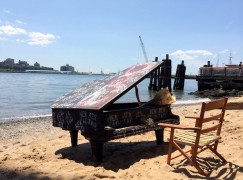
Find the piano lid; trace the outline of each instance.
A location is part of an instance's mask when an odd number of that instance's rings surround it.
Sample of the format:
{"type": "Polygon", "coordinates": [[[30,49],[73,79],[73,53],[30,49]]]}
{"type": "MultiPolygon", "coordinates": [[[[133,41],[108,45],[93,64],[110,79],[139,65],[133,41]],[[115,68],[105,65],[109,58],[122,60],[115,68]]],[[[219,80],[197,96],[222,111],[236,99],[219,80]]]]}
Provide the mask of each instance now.
{"type": "Polygon", "coordinates": [[[124,94],[134,87],[136,85],[142,81],[147,75],[158,67],[162,62],[149,62],[142,64],[137,64],[128,68],[124,70],[118,75],[106,77],[107,78],[97,80],[84,84],[56,100],[51,107],[54,108],[82,109],[86,109],[99,110],[105,107],[114,102],[124,94]]]}

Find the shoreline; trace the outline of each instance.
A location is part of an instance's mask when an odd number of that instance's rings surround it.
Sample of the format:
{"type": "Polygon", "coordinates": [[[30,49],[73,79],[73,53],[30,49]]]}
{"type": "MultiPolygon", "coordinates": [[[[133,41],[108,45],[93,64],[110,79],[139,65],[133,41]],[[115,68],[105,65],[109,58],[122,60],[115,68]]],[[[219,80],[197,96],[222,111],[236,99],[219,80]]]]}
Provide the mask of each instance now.
{"type": "Polygon", "coordinates": [[[45,118],[52,117],[52,116],[51,114],[48,114],[44,115],[38,115],[28,116],[16,117],[12,117],[6,118],[8,117],[0,119],[0,125],[5,123],[12,122],[16,122],[20,121],[20,122],[29,120],[34,119],[32,120],[40,118],[45,118]]]}
{"type": "MultiPolygon", "coordinates": [[[[91,151],[89,142],[79,133],[78,142],[78,146],[74,148],[70,147],[70,141],[69,132],[52,126],[52,119],[50,115],[49,117],[30,118],[23,120],[0,123],[0,141],[2,145],[0,148],[0,179],[98,179],[170,179],[179,179],[202,178],[199,174],[195,173],[195,170],[188,165],[182,162],[180,158],[173,160],[172,166],[166,165],[167,151],[168,146],[166,142],[160,146],[156,145],[154,132],[142,134],[107,142],[104,146],[103,162],[100,164],[95,164],[90,161],[91,151]]],[[[218,169],[213,171],[209,178],[216,179],[222,179],[226,178],[233,179],[243,179],[243,163],[242,159],[243,155],[243,119],[243,97],[234,97],[229,99],[222,131],[222,140],[219,144],[219,151],[225,158],[229,162],[225,165],[220,165],[218,169]]],[[[188,124],[193,121],[184,118],[184,116],[194,116],[199,114],[201,104],[194,104],[192,105],[187,105],[172,107],[172,112],[181,117],[181,124],[188,124]]],[[[164,141],[168,136],[168,131],[166,128],[164,141]]],[[[206,151],[203,157],[212,154],[206,151]]]]}
{"type": "Polygon", "coordinates": [[[21,73],[36,74],[54,74],[69,75],[86,75],[84,76],[91,75],[100,75],[107,76],[111,76],[112,73],[106,74],[95,73],[89,74],[88,72],[78,73],[77,72],[73,73],[63,73],[59,71],[60,72],[34,72],[18,71],[0,71],[0,73],[21,73]]]}

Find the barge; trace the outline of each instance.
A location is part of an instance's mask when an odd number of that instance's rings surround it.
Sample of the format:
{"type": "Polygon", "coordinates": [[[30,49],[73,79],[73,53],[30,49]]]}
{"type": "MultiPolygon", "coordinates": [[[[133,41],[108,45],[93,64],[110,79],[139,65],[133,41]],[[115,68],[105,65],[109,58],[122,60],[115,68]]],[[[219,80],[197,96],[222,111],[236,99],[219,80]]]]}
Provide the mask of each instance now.
{"type": "Polygon", "coordinates": [[[207,89],[217,88],[228,89],[234,89],[243,90],[243,67],[241,64],[237,65],[229,64],[231,65],[226,65],[222,67],[213,67],[213,65],[210,65],[210,61],[208,61],[208,64],[203,66],[199,70],[199,74],[200,75],[196,76],[196,80],[198,83],[198,89],[199,91],[207,89]]]}

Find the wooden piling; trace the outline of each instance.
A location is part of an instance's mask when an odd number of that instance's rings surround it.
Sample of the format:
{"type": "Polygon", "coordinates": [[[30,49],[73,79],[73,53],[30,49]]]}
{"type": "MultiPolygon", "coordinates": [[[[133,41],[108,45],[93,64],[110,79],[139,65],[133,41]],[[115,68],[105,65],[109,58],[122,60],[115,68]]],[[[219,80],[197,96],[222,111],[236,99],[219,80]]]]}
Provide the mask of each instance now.
{"type": "Polygon", "coordinates": [[[163,61],[162,70],[162,82],[161,87],[163,88],[168,87],[169,91],[171,91],[171,59],[169,59],[169,55],[167,53],[166,55],[166,59],[161,60],[163,61]]]}
{"type": "MultiPolygon", "coordinates": [[[[150,79],[149,90],[158,90],[162,88],[168,87],[171,92],[171,61],[168,54],[166,54],[166,59],[163,59],[161,65],[156,71],[152,73],[150,79]]],[[[158,61],[158,57],[155,57],[155,61],[157,62],[158,61]]]]}
{"type": "MultiPolygon", "coordinates": [[[[158,86],[158,79],[159,75],[158,77],[158,71],[157,70],[153,72],[152,73],[150,77],[150,82],[148,88],[150,90],[157,90],[158,86]]],[[[158,62],[158,57],[155,57],[155,62],[158,62]]]]}
{"type": "Polygon", "coordinates": [[[182,61],[181,64],[179,64],[178,63],[176,72],[175,76],[173,89],[176,90],[183,90],[184,88],[185,77],[186,67],[184,64],[184,61],[182,61]]]}

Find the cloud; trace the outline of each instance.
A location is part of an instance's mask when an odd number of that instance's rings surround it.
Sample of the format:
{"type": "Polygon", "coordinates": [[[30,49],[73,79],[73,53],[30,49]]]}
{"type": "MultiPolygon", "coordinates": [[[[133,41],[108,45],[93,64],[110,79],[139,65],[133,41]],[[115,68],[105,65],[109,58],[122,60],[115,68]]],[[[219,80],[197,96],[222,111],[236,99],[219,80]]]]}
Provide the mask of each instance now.
{"type": "Polygon", "coordinates": [[[187,50],[189,51],[185,51],[185,53],[192,54],[204,55],[205,56],[210,55],[210,56],[214,54],[206,50],[187,50]]]}
{"type": "Polygon", "coordinates": [[[184,60],[194,60],[198,58],[200,56],[213,56],[213,53],[209,51],[205,50],[188,50],[184,51],[182,50],[178,50],[176,51],[171,53],[170,55],[178,58],[184,60]]]}
{"type": "Polygon", "coordinates": [[[16,43],[17,42],[23,43],[27,41],[24,39],[16,39],[16,43]]]}
{"type": "Polygon", "coordinates": [[[45,34],[38,32],[31,32],[29,33],[30,41],[27,43],[30,45],[40,45],[45,46],[53,43],[55,39],[58,39],[59,37],[52,34],[45,34]]]}
{"type": "Polygon", "coordinates": [[[219,54],[224,54],[229,52],[231,50],[227,49],[225,49],[221,51],[220,50],[219,54]]]}
{"type": "MultiPolygon", "coordinates": [[[[55,42],[55,40],[60,38],[60,37],[53,34],[48,33],[46,34],[39,32],[29,32],[26,30],[25,29],[10,25],[4,25],[0,26],[0,36],[1,34],[0,41],[8,40],[5,38],[8,36],[16,37],[15,41],[18,42],[22,43],[26,43],[29,45],[35,45],[46,46],[55,42]]],[[[17,23],[20,24],[26,24],[26,23],[20,20],[16,20],[17,23]]]]}
{"type": "Polygon", "coordinates": [[[10,25],[6,25],[4,26],[0,26],[0,34],[13,35],[27,34],[26,30],[21,28],[14,27],[10,25]]]}
{"type": "Polygon", "coordinates": [[[22,21],[17,19],[16,22],[19,24],[25,25],[28,24],[22,21]]]}

